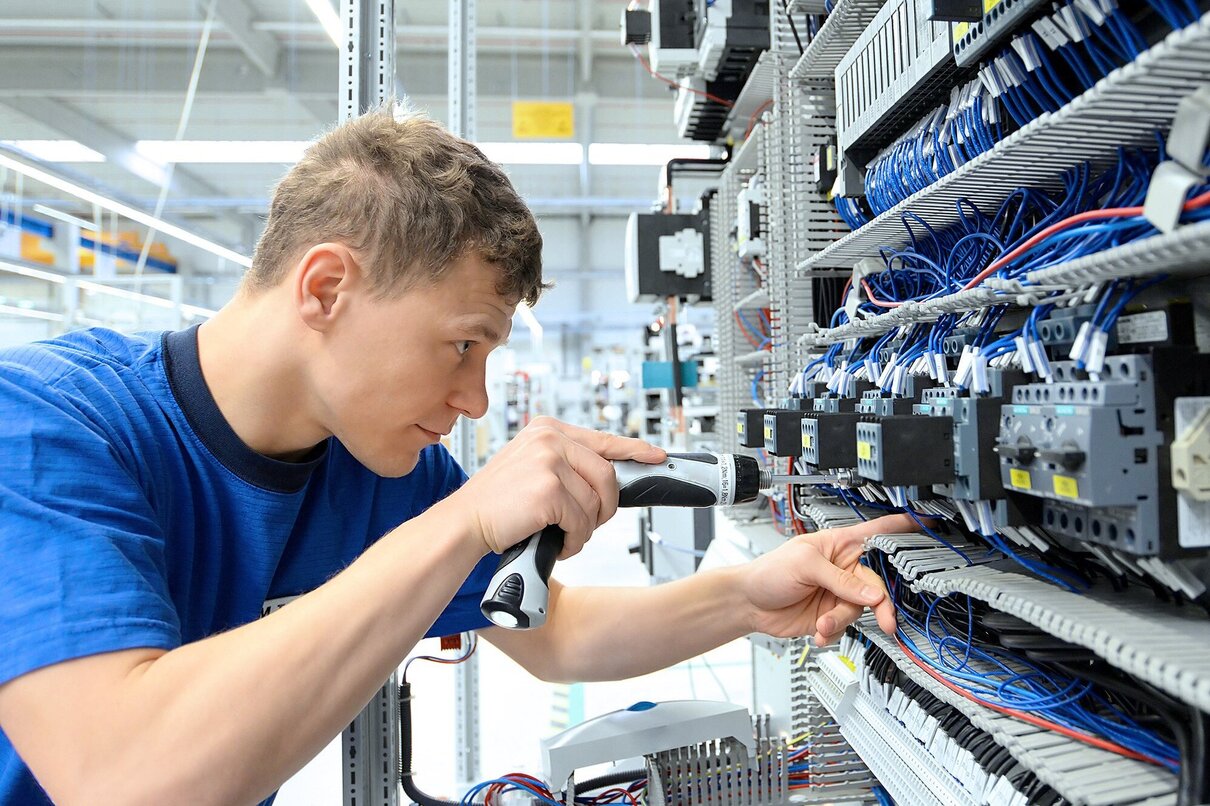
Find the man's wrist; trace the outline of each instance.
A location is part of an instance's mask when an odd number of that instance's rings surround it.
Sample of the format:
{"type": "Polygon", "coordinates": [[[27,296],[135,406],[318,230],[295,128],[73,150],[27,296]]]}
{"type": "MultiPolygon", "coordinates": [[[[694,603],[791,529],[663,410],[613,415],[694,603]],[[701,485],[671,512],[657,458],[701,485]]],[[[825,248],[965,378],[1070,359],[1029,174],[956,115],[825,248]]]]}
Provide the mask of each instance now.
{"type": "Polygon", "coordinates": [[[712,573],[718,576],[714,589],[714,594],[718,600],[719,611],[731,622],[732,630],[736,637],[741,637],[757,631],[757,612],[748,595],[748,564],[717,568],[712,573]]]}
{"type": "Polygon", "coordinates": [[[466,553],[473,555],[475,562],[490,553],[491,549],[483,537],[476,521],[456,499],[456,496],[451,496],[433,505],[420,517],[426,522],[426,530],[430,530],[449,543],[452,549],[460,554],[466,553]]]}

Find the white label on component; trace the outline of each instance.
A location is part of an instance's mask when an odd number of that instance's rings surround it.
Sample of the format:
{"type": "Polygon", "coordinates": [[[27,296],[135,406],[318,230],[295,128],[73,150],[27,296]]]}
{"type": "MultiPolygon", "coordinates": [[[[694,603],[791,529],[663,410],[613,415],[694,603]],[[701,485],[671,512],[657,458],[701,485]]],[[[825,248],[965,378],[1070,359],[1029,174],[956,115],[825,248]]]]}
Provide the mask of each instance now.
{"type": "Polygon", "coordinates": [[[671,235],[660,236],[658,242],[660,267],[662,271],[673,273],[688,279],[694,279],[704,272],[704,257],[702,233],[688,228],[671,235]]]}
{"type": "Polygon", "coordinates": [[[1167,314],[1163,311],[1153,311],[1120,317],[1116,326],[1116,332],[1119,343],[1145,343],[1166,341],[1169,337],[1167,314]]]}

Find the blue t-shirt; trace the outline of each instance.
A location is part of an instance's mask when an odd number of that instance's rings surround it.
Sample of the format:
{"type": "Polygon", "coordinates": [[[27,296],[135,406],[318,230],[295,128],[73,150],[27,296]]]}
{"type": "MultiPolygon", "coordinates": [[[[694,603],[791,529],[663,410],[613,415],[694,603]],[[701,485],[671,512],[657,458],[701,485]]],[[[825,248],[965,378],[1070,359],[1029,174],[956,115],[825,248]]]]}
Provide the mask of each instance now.
{"type": "MultiPolygon", "coordinates": [[[[0,684],[44,666],[87,655],[130,648],[173,648],[258,619],[265,601],[310,592],[354,560],[370,543],[458,488],[466,476],[441,445],[425,449],[414,472],[398,480],[378,477],[352,457],[338,441],[329,438],[300,462],[283,462],[256,453],[242,443],[223,417],[202,377],[195,329],[165,334],[122,335],[105,329],[80,330],[53,340],[0,351],[0,684]]],[[[478,607],[498,558],[489,554],[476,568],[427,634],[445,635],[488,626],[478,607]]],[[[0,731],[0,804],[47,803],[46,795],[0,731]]]]}

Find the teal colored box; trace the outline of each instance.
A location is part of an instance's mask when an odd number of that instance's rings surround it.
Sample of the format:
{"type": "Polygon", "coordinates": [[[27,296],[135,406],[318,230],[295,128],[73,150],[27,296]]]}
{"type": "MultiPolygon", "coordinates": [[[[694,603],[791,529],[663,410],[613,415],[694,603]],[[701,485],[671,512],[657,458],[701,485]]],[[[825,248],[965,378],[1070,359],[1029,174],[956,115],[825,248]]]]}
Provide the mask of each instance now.
{"type": "MultiPolygon", "coordinates": [[[[646,361],[642,365],[642,388],[647,389],[669,389],[673,388],[672,371],[673,364],[669,361],[665,362],[646,361]]],[[[698,384],[699,375],[697,362],[692,361],[682,361],[680,365],[680,379],[682,388],[695,388],[698,384]]]]}

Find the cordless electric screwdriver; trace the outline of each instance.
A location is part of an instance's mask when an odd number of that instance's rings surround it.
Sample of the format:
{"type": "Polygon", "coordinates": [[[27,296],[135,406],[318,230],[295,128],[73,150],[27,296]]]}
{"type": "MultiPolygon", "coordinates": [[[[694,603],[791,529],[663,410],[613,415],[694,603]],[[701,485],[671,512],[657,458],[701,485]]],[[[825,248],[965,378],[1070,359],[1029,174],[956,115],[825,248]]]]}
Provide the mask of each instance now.
{"type": "MultiPolygon", "coordinates": [[[[737,454],[687,453],[669,455],[663,463],[649,464],[632,461],[614,461],[619,489],[619,507],[673,506],[698,508],[741,504],[755,500],[761,492],[779,484],[828,482],[832,477],[779,475],[760,469],[756,458],[737,454]]],[[[564,533],[559,527],[551,525],[509,548],[502,554],[497,571],[490,582],[481,605],[483,614],[497,625],[511,629],[534,629],[546,621],[549,594],[548,581],[556,559],[564,546],[564,533]]]]}

